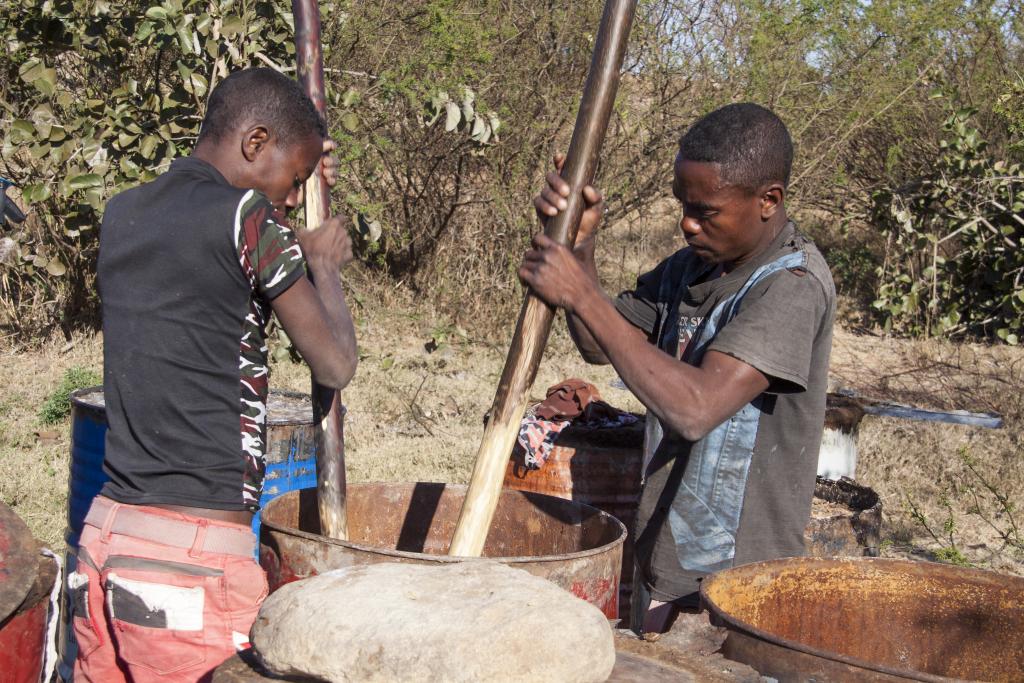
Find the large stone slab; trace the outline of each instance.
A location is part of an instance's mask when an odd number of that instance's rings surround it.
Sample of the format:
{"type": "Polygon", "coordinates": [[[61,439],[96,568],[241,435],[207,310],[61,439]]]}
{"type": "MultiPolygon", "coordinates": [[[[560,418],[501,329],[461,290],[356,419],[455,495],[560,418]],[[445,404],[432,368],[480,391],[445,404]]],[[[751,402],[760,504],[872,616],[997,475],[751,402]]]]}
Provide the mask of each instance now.
{"type": "Polygon", "coordinates": [[[343,569],[285,585],[266,600],[253,628],[251,640],[268,668],[280,674],[314,676],[336,683],[355,681],[545,681],[583,682],[607,680],[616,660],[612,630],[600,610],[547,581],[498,563],[474,562],[439,566],[386,563],[343,569]]]}

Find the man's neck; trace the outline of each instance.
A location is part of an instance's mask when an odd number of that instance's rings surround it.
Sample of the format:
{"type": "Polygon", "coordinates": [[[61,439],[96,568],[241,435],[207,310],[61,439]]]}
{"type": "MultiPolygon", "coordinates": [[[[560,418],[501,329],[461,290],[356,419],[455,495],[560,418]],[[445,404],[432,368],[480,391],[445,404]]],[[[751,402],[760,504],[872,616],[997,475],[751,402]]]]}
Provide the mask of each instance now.
{"type": "Polygon", "coordinates": [[[224,178],[231,185],[237,187],[243,187],[237,182],[238,178],[233,165],[226,161],[226,156],[217,144],[206,141],[198,143],[193,151],[192,156],[213,166],[224,178]]]}
{"type": "Polygon", "coordinates": [[[760,242],[756,248],[746,255],[731,262],[726,262],[721,265],[721,275],[727,274],[760,257],[775,241],[785,228],[789,221],[788,216],[783,212],[777,212],[777,214],[769,221],[764,233],[764,237],[760,242]]]}

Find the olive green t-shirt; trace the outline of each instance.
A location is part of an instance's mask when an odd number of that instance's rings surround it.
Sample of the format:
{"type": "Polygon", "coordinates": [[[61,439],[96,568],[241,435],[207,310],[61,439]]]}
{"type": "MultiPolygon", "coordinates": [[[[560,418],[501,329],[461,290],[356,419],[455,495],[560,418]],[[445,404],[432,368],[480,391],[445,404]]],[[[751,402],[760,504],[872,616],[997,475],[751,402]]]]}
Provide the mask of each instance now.
{"type": "Polygon", "coordinates": [[[789,223],[761,256],[722,277],[707,279],[712,269],[688,249],[681,250],[638,279],[636,289],[620,294],[615,303],[620,313],[665,351],[697,367],[708,350],[726,353],[758,369],[770,380],[769,389],[699,441],[692,442],[664,427],[651,410],[647,416],[655,430],[646,447],[648,462],[635,533],[638,565],[654,600],[668,601],[691,598],[704,575],[733,565],[804,554],[803,532],[809,518],[825,409],[825,398],[836,294],[829,270],[818,249],[789,223]]]}

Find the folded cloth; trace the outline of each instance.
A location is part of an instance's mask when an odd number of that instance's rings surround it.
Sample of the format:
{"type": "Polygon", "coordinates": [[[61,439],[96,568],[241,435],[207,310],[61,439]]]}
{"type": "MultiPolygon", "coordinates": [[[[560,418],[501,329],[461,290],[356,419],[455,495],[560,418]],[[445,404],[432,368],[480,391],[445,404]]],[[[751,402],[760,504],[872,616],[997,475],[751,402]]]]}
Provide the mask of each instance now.
{"type": "Polygon", "coordinates": [[[560,433],[571,424],[587,428],[613,428],[636,423],[638,416],[619,410],[601,400],[597,388],[585,381],[577,378],[571,378],[549,388],[544,401],[528,408],[522,421],[517,441],[524,454],[524,463],[528,469],[538,469],[544,465],[560,433]]]}
{"type": "Polygon", "coordinates": [[[579,416],[592,400],[602,400],[596,387],[582,379],[570,378],[548,388],[546,395],[546,399],[536,406],[535,414],[539,417],[546,420],[568,420],[579,416]]]}

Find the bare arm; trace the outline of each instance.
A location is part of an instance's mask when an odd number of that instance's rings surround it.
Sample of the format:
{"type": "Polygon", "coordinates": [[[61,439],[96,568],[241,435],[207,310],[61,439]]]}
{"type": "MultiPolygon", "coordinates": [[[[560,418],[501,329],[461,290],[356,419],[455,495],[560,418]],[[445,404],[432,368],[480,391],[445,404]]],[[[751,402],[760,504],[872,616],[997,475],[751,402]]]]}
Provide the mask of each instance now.
{"type": "Polygon", "coordinates": [[[344,220],[333,216],[316,230],[299,233],[299,240],[306,255],[310,278],[302,278],[270,303],[289,337],[311,369],[313,375],[319,384],[335,389],[340,389],[347,385],[355,373],[357,362],[356,342],[353,322],[338,275],[340,268],[352,259],[351,243],[344,220]]]}
{"type": "Polygon", "coordinates": [[[673,430],[692,442],[702,437],[768,388],[768,378],[752,366],[729,355],[713,351],[707,353],[700,367],[684,363],[647,342],[640,331],[619,314],[612,303],[586,273],[576,257],[565,248],[541,234],[534,238],[534,249],[527,253],[519,272],[521,279],[549,303],[563,307],[589,330],[591,337],[618,372],[621,378],[642,403],[659,416],[673,430]]]}
{"type": "MultiPolygon", "coordinates": [[[[611,362],[586,325],[573,313],[566,309],[566,320],[570,335],[582,356],[587,363],[601,365],[611,362]]],[[[576,247],[573,252],[584,271],[594,282],[595,286],[599,287],[599,283],[594,252],[595,243],[592,237],[576,247]]],[[[633,328],[639,333],[639,329],[633,328]]]]}
{"type": "MultiPolygon", "coordinates": [[[[592,280],[596,287],[600,288],[595,256],[596,232],[603,213],[603,197],[595,188],[588,186],[582,191],[586,208],[582,216],[573,252],[587,276],[592,280]]],[[[564,155],[559,154],[554,157],[555,171],[547,173],[546,185],[534,199],[534,204],[538,217],[542,222],[566,209],[570,188],[558,173],[564,164],[564,155]]],[[[591,364],[609,364],[609,360],[586,326],[571,312],[566,309],[566,320],[570,335],[585,361],[591,364]]]]}
{"type": "Polygon", "coordinates": [[[769,385],[768,378],[752,366],[727,354],[710,350],[699,367],[684,363],[647,342],[637,343],[637,329],[622,317],[606,297],[594,291],[576,304],[575,313],[593,333],[595,339],[626,384],[642,403],[651,409],[676,432],[692,442],[701,438],[767,389],[769,385]]]}

